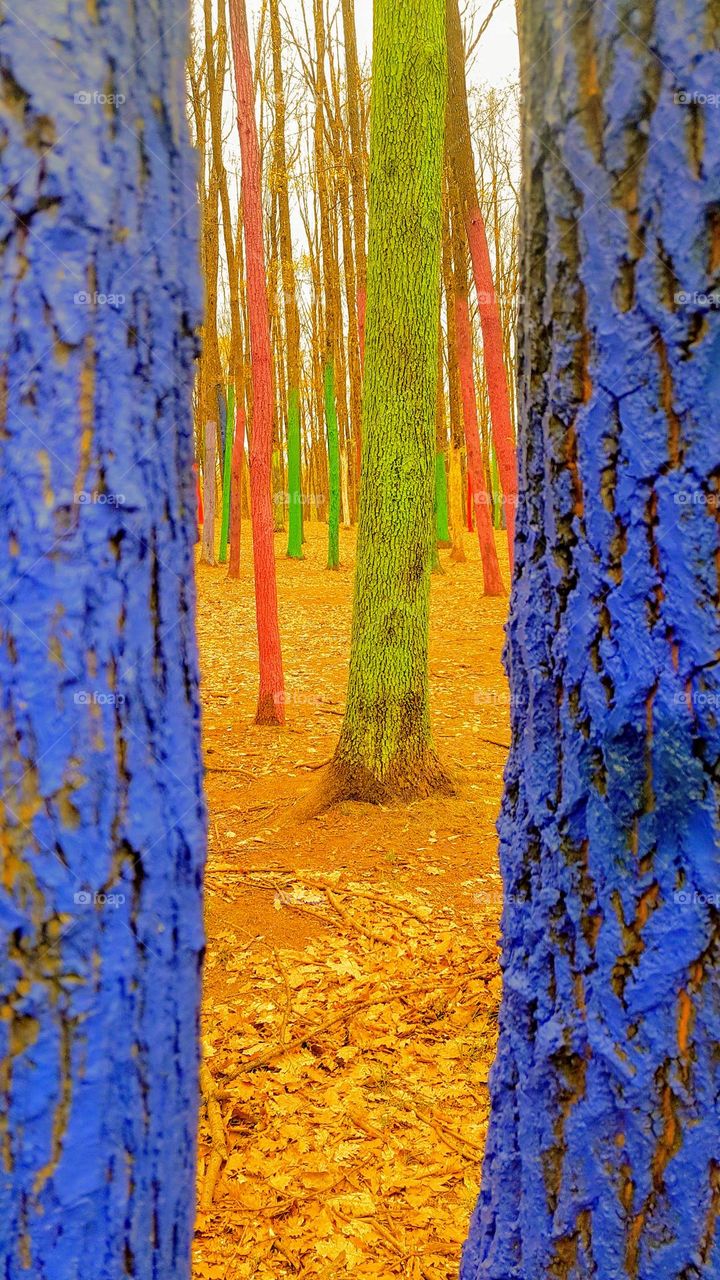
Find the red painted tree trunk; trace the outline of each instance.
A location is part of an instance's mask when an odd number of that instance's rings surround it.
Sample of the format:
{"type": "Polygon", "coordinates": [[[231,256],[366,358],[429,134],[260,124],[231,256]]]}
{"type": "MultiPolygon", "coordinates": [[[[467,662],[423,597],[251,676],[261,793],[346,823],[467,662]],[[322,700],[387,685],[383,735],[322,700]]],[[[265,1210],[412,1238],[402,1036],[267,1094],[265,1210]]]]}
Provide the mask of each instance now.
{"type": "Polygon", "coordinates": [[[242,467],[245,432],[245,410],[239,405],[236,409],[236,425],[231,466],[230,542],[230,548],[228,576],[234,580],[240,577],[240,562],[242,507],[242,467]]]}
{"type": "Polygon", "coordinates": [[[459,194],[461,210],[469,245],[482,330],[493,438],[503,492],[511,569],[513,558],[515,513],[518,493],[516,451],[514,442],[507,374],[503,357],[502,327],[492,272],[485,228],[480,208],[471,137],[467,95],[464,38],[458,0],[446,0],[446,18],[450,81],[447,117],[446,146],[459,194]]]}
{"type": "Polygon", "coordinates": [[[466,443],[471,506],[474,510],[482,563],[485,595],[500,596],[505,594],[495,545],[490,508],[490,498],[486,487],[478,423],[477,406],[473,369],[472,336],[467,295],[461,290],[456,290],[456,305],[457,348],[466,443]]]}
{"type": "Polygon", "coordinates": [[[230,21],[238,107],[238,125],[242,164],[242,195],[253,396],[253,414],[250,456],[250,479],[255,587],[260,676],[260,685],[256,724],[280,724],[284,722],[284,685],[278,615],[271,480],[274,399],[273,394],[270,319],[264,251],[260,154],[254,111],[254,91],[249,45],[245,0],[230,0],[230,21]]]}
{"type": "Polygon", "coordinates": [[[511,566],[513,553],[515,516],[518,488],[516,454],[512,425],[507,375],[504,363],[502,325],[493,279],[485,226],[478,207],[465,213],[465,221],[472,262],[483,340],[483,352],[487,378],[493,439],[503,493],[511,566]]]}

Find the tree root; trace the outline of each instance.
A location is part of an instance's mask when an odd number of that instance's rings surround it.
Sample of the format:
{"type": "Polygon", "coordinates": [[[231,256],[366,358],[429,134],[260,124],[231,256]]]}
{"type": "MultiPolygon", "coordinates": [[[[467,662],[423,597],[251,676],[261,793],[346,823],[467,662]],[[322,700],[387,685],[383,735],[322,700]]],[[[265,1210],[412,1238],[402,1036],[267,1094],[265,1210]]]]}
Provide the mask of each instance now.
{"type": "Polygon", "coordinates": [[[427,798],[434,794],[455,795],[455,786],[433,751],[427,751],[421,759],[409,765],[405,763],[389,769],[382,779],[362,764],[349,764],[336,755],[311,791],[298,801],[291,812],[292,820],[301,822],[311,820],[343,801],[353,801],[378,805],[398,801],[409,801],[427,798]]]}

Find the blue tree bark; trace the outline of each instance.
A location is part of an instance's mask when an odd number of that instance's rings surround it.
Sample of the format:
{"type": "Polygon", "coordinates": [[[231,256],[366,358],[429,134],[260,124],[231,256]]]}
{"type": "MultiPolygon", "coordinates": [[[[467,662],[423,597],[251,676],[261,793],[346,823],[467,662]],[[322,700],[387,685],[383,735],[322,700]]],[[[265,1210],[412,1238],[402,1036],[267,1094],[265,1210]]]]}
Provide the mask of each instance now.
{"type": "Polygon", "coordinates": [[[503,923],[504,990],[481,1193],[463,1255],[461,1280],[687,1280],[720,1276],[720,862],[719,858],[720,650],[720,64],[717,4],[709,0],[635,0],[614,5],[576,0],[526,0],[520,17],[524,106],[520,411],[521,500],[507,663],[512,687],[513,733],[500,831],[505,900],[503,923]]]}
{"type": "Polygon", "coordinates": [[[189,400],[200,308],[194,160],[186,137],[183,75],[189,13],[180,0],[43,0],[43,4],[3,7],[0,16],[0,251],[3,277],[0,292],[0,540],[0,841],[0,1271],[6,1280],[184,1280],[188,1275],[193,1203],[204,810],[201,785],[193,574],[195,511],[189,400]]]}

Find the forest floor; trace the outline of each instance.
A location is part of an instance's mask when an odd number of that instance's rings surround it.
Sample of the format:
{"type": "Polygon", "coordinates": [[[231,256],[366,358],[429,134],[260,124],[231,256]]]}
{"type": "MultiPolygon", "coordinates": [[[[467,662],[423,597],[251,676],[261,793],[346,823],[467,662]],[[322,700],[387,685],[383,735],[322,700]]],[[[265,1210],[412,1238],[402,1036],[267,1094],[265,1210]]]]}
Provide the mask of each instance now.
{"type": "MultiPolygon", "coordinates": [[[[507,601],[483,599],[477,540],[466,535],[467,564],[456,566],[441,552],[445,573],[432,579],[430,674],[435,744],[456,785],[456,795],[386,808],[346,803],[302,825],[292,820],[293,803],[313,786],[319,767],[331,757],[340,727],[347,680],[355,533],[341,529],[341,570],[325,570],[327,526],[308,524],[305,561],[287,561],[284,535],[277,535],[278,580],[287,695],[287,726],[272,730],[254,727],[257,659],[249,545],[244,543],[241,581],[228,582],[225,567],[198,567],[199,619],[210,830],[206,917],[208,937],[203,1018],[204,1071],[198,1178],[199,1202],[193,1280],[282,1280],[286,1277],[445,1280],[457,1275],[460,1251],[477,1193],[488,1111],[487,1078],[494,1051],[500,986],[497,943],[501,898],[495,827],[509,736],[509,698],[500,661],[507,601]]],[[[506,537],[498,533],[496,541],[507,581],[506,537]]]]}

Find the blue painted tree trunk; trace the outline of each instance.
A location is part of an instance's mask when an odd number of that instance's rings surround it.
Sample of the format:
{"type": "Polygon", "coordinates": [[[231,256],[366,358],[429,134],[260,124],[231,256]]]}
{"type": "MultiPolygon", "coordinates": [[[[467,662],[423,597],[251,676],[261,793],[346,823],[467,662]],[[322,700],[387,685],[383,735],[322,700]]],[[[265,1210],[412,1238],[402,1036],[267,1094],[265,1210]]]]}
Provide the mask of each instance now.
{"type": "Polygon", "coordinates": [[[513,701],[512,745],[500,831],[505,900],[503,920],[504,988],[482,1188],[460,1269],[463,1280],[687,1280],[720,1276],[720,824],[718,819],[720,744],[720,145],[718,9],[710,0],[638,0],[613,6],[584,0],[529,0],[522,8],[524,104],[520,417],[521,502],[517,534],[517,564],[507,654],[513,701]]]}
{"type": "Polygon", "coordinates": [[[226,411],[226,422],[224,436],[224,451],[222,477],[222,505],[220,543],[218,559],[219,563],[223,564],[227,562],[230,530],[232,472],[232,459],[236,421],[234,384],[230,383],[227,390],[226,411]]]}
{"type": "Polygon", "coordinates": [[[188,13],[180,0],[131,5],[125,0],[47,0],[1,12],[0,181],[2,403],[0,407],[0,771],[2,863],[0,902],[0,1272],[5,1280],[187,1280],[193,1216],[204,810],[202,797],[192,552],[197,520],[189,401],[200,309],[194,161],[186,138],[184,76],[188,13]]]}

